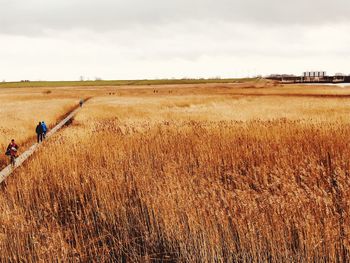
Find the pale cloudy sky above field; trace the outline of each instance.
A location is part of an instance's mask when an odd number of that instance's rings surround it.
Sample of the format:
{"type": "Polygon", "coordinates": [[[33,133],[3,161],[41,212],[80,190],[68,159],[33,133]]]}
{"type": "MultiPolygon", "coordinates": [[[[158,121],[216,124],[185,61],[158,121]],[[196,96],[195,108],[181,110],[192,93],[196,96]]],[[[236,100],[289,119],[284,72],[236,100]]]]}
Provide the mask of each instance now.
{"type": "Polygon", "coordinates": [[[342,72],[350,74],[350,15],[350,1],[346,0],[327,1],[323,0],[190,0],[95,0],[0,0],[0,80],[18,80],[22,79],[41,80],[67,79],[77,80],[81,76],[92,79],[96,77],[107,79],[206,77],[235,77],[259,74],[282,73],[293,73],[298,74],[305,70],[325,70],[331,73],[342,72]]]}

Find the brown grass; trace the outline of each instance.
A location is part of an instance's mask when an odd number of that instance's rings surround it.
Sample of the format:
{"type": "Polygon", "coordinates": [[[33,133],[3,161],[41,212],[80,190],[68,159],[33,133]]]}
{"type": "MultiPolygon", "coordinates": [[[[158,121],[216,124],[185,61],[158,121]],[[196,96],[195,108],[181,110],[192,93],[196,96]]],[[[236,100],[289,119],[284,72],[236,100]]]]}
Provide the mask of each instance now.
{"type": "MultiPolygon", "coordinates": [[[[348,178],[350,171],[349,156],[350,138],[348,100],[343,98],[254,96],[256,92],[274,93],[277,87],[252,89],[254,94],[249,96],[237,95],[243,89],[230,86],[210,90],[206,87],[187,88],[168,94],[167,87],[153,95],[153,89],[122,90],[119,95],[99,96],[89,102],[70,127],[58,134],[4,185],[0,198],[0,247],[2,260],[53,261],[137,261],[223,262],[344,261],[349,259],[349,186],[348,178]]],[[[327,94],[322,89],[299,88],[303,94],[327,94]]],[[[289,87],[278,91],[287,95],[294,92],[289,87]]],[[[344,90],[338,89],[334,93],[347,94],[344,90]]]]}

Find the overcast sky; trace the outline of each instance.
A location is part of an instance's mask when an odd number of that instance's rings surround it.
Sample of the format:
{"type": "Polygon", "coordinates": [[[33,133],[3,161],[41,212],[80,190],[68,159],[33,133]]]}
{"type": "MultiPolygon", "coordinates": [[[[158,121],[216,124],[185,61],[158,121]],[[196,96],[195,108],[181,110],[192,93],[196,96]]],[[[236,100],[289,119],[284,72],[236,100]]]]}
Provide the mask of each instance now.
{"type": "Polygon", "coordinates": [[[200,0],[34,0],[0,0],[0,80],[78,80],[82,75],[86,78],[123,79],[201,77],[236,77],[260,74],[281,73],[290,73],[299,74],[305,70],[324,70],[332,74],[338,72],[350,74],[350,0],[344,0],[200,0]]]}

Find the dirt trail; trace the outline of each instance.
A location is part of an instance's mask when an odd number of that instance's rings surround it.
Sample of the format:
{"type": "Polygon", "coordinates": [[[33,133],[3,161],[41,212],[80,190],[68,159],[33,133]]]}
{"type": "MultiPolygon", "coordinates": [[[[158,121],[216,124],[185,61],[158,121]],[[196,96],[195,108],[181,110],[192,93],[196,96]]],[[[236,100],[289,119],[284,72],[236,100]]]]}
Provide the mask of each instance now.
{"type": "MultiPolygon", "coordinates": [[[[19,156],[16,160],[16,164],[13,168],[11,165],[9,165],[1,171],[0,172],[0,184],[9,176],[19,167],[31,156],[33,155],[38,148],[42,146],[42,143],[36,143],[33,145],[19,156]]],[[[47,133],[46,138],[48,139],[58,131],[65,125],[69,123],[76,114],[80,111],[80,107],[79,107],[72,111],[62,120],[53,128],[47,133]]]]}

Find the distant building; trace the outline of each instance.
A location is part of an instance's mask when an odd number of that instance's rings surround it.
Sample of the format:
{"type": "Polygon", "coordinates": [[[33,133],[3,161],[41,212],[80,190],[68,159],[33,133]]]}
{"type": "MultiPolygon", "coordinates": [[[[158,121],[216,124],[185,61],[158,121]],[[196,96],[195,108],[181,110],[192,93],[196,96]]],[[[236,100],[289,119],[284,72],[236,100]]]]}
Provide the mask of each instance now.
{"type": "Polygon", "coordinates": [[[291,74],[272,74],[268,76],[265,78],[270,79],[274,79],[279,80],[285,78],[291,78],[296,77],[295,75],[291,74]]]}
{"type": "Polygon", "coordinates": [[[346,75],[342,73],[336,73],[333,79],[333,82],[345,82],[346,78],[346,75]]]}
{"type": "Polygon", "coordinates": [[[335,76],[338,77],[345,77],[346,75],[347,74],[340,73],[336,73],[335,76]]]}
{"type": "Polygon", "coordinates": [[[325,71],[306,71],[308,72],[303,72],[303,81],[310,82],[319,82],[324,80],[327,76],[325,71]]]}
{"type": "Polygon", "coordinates": [[[308,71],[303,73],[303,77],[307,77],[314,78],[319,77],[317,78],[322,78],[326,77],[326,72],[324,71],[308,71]]]}
{"type": "Polygon", "coordinates": [[[301,76],[297,76],[289,74],[272,74],[266,77],[268,79],[277,81],[288,84],[289,83],[350,83],[350,75],[348,75],[341,73],[337,73],[333,76],[328,76],[326,72],[324,71],[305,71],[301,76]]]}

